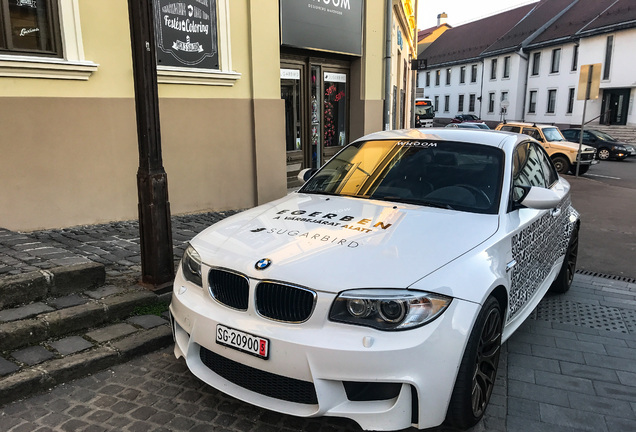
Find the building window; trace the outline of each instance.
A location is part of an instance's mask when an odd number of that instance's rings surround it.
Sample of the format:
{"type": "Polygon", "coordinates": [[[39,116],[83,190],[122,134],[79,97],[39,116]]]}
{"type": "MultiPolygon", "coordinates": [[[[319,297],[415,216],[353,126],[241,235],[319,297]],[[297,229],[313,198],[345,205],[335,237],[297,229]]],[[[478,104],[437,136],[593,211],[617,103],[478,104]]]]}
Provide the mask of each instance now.
{"type": "Polygon", "coordinates": [[[536,111],[536,107],[537,91],[530,91],[529,94],[529,98],[528,113],[535,113],[536,111]]]}
{"type": "MultiPolygon", "coordinates": [[[[159,83],[181,84],[198,84],[232,86],[242,75],[232,70],[232,57],[230,47],[230,35],[229,0],[182,0],[176,4],[173,0],[153,0],[155,7],[155,16],[161,19],[162,25],[172,21],[171,16],[175,18],[183,13],[181,8],[186,8],[186,18],[190,15],[204,26],[205,22],[209,21],[208,33],[206,37],[209,41],[206,46],[201,46],[202,41],[197,41],[193,34],[186,32],[176,32],[172,29],[163,29],[157,32],[157,44],[158,60],[166,57],[160,57],[158,52],[177,47],[195,50],[199,55],[192,53],[193,57],[180,56],[180,65],[169,65],[164,61],[158,62],[157,72],[159,83]],[[163,40],[159,46],[159,39],[166,37],[163,40]],[[215,48],[217,53],[211,53],[215,48]]],[[[190,26],[194,30],[200,27],[190,26]]]]}
{"type": "Polygon", "coordinates": [[[446,71],[446,85],[450,85],[451,83],[451,68],[447,68],[446,71]]]}
{"type": "Polygon", "coordinates": [[[608,80],[610,76],[611,65],[613,46],[613,34],[607,37],[606,43],[605,62],[603,72],[603,79],[608,80]]]}
{"type": "Polygon", "coordinates": [[[435,112],[438,112],[439,110],[439,96],[435,96],[434,99],[434,108],[435,112]]]}
{"type": "Polygon", "coordinates": [[[510,56],[506,56],[505,58],[504,56],[504,61],[503,78],[509,78],[510,76],[510,62],[511,58],[510,56]]]}
{"type": "Polygon", "coordinates": [[[573,113],[573,109],[575,97],[575,88],[569,88],[568,100],[567,113],[569,114],[573,113]]]}
{"type": "Polygon", "coordinates": [[[548,91],[548,101],[546,113],[555,113],[556,97],[556,89],[551,89],[549,90],[548,91]]]}
{"type": "Polygon", "coordinates": [[[430,87],[430,83],[431,79],[430,72],[426,72],[426,87],[430,87]]]}
{"type": "Polygon", "coordinates": [[[541,52],[537,52],[533,54],[532,74],[534,76],[535,76],[539,74],[540,62],[540,58],[541,52]]]}
{"type": "Polygon", "coordinates": [[[79,0],[0,0],[0,76],[51,79],[86,80],[98,69],[98,65],[84,58],[82,35],[79,10],[79,0]]]}
{"type": "Polygon", "coordinates": [[[449,95],[445,95],[444,98],[444,112],[449,112],[450,101],[450,97],[449,95]]]}
{"type": "Polygon", "coordinates": [[[58,13],[58,5],[56,0],[47,1],[25,0],[0,0],[0,53],[10,53],[24,55],[30,55],[62,57],[61,38],[58,13]]]}
{"type": "Polygon", "coordinates": [[[552,50],[551,63],[550,72],[553,73],[558,73],[559,71],[560,57],[561,50],[562,49],[559,48],[552,50]]]}
{"type": "Polygon", "coordinates": [[[491,62],[491,67],[490,78],[491,80],[495,80],[496,79],[497,65],[497,59],[492,59],[491,62]]]}
{"type": "Polygon", "coordinates": [[[464,84],[465,82],[465,76],[466,68],[465,66],[461,66],[460,69],[460,84],[464,84]]]}
{"type": "Polygon", "coordinates": [[[440,81],[441,71],[439,70],[438,69],[435,73],[435,85],[438,86],[440,85],[440,81]]]}
{"type": "Polygon", "coordinates": [[[490,95],[489,96],[488,111],[489,113],[493,113],[495,108],[495,94],[496,93],[492,92],[488,94],[490,95]]]}
{"type": "Polygon", "coordinates": [[[175,3],[171,0],[154,0],[155,17],[159,19],[159,22],[155,21],[156,51],[157,65],[199,69],[219,69],[219,56],[217,32],[217,9],[216,0],[201,2],[194,0],[185,0],[180,3],[175,3]],[[179,24],[179,31],[175,31],[175,23],[179,24]]]}
{"type": "Polygon", "coordinates": [[[574,45],[573,51],[573,55],[571,69],[572,71],[576,71],[578,67],[578,57],[579,45],[574,45]]]}
{"type": "Polygon", "coordinates": [[[477,81],[477,65],[472,65],[471,68],[471,83],[476,83],[477,81]]]}
{"type": "Polygon", "coordinates": [[[464,95],[462,94],[458,96],[458,112],[463,112],[464,108],[464,95]]]}
{"type": "Polygon", "coordinates": [[[475,110],[475,98],[476,98],[475,94],[470,94],[469,97],[469,112],[474,112],[475,110]]]}

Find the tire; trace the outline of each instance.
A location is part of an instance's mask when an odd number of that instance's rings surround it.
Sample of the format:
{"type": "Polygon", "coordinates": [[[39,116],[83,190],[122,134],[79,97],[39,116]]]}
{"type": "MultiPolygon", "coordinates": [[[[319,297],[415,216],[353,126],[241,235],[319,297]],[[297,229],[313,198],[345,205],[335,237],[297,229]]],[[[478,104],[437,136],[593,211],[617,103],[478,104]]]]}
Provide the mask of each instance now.
{"type": "Polygon", "coordinates": [[[560,156],[555,156],[551,158],[553,163],[554,164],[556,169],[559,174],[567,174],[570,169],[570,164],[566,157],[560,156]]]}
{"type": "Polygon", "coordinates": [[[503,322],[503,314],[499,302],[493,297],[489,297],[484,304],[477,318],[471,333],[462,359],[446,417],[446,425],[461,429],[466,429],[475,425],[483,416],[491,396],[495,384],[501,347],[501,338],[503,322]]]}
{"type": "Polygon", "coordinates": [[[578,242],[579,244],[578,228],[575,228],[570,239],[564,260],[561,268],[556,278],[553,282],[549,289],[550,292],[557,294],[564,294],[570,289],[576,269],[576,266],[578,254],[578,242]]]}
{"type": "MultiPolygon", "coordinates": [[[[590,165],[580,165],[579,168],[579,175],[582,175],[586,173],[589,169],[590,165]]],[[[576,164],[574,164],[570,169],[571,174],[576,175],[576,164]]]]}
{"type": "Polygon", "coordinates": [[[610,152],[609,149],[605,148],[599,148],[597,151],[597,156],[599,160],[608,160],[610,156],[610,152]]]}

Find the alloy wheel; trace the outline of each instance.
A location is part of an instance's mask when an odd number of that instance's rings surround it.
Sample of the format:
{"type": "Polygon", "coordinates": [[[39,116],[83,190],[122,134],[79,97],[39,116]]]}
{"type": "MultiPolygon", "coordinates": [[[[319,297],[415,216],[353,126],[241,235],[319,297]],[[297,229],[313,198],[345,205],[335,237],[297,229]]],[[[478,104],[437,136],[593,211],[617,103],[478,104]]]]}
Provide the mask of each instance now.
{"type": "Polygon", "coordinates": [[[484,324],[477,349],[477,353],[472,392],[472,409],[474,417],[481,417],[487,405],[493,390],[495,383],[500,352],[502,320],[499,308],[492,308],[489,313],[484,324]]]}

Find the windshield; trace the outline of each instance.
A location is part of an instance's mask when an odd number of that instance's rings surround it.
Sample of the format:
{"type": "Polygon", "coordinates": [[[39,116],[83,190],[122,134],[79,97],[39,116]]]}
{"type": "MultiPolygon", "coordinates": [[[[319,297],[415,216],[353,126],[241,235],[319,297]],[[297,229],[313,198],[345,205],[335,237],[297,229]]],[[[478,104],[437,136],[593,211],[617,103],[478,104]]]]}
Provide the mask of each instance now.
{"type": "Polygon", "coordinates": [[[605,141],[611,142],[615,142],[616,140],[611,136],[606,133],[599,131],[595,131],[595,134],[598,139],[605,141]]]}
{"type": "Polygon", "coordinates": [[[558,128],[554,127],[555,128],[543,128],[542,131],[544,135],[546,140],[550,142],[561,141],[566,141],[558,128]]]}
{"type": "Polygon", "coordinates": [[[389,140],[385,141],[368,141],[351,144],[335,156],[302,187],[299,192],[345,196],[398,202],[480,213],[495,214],[499,204],[503,162],[503,152],[498,148],[468,143],[405,140],[401,141],[389,140]]]}
{"type": "Polygon", "coordinates": [[[425,105],[421,104],[418,102],[415,107],[415,114],[419,116],[421,120],[422,119],[430,119],[434,118],[434,112],[433,108],[431,104],[425,105]]]}

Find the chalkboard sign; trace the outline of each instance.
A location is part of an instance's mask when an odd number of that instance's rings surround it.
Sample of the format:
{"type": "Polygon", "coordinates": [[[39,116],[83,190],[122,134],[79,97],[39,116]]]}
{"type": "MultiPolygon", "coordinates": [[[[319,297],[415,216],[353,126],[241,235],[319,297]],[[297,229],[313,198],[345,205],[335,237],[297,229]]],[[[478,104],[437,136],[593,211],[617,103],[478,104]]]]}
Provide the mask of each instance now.
{"type": "Polygon", "coordinates": [[[216,0],[154,0],[155,23],[158,65],[219,69],[217,30],[216,0]]]}

